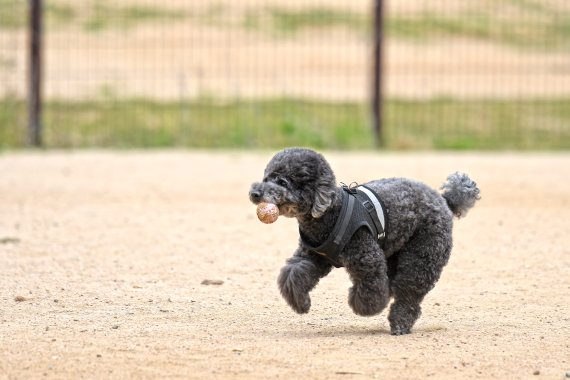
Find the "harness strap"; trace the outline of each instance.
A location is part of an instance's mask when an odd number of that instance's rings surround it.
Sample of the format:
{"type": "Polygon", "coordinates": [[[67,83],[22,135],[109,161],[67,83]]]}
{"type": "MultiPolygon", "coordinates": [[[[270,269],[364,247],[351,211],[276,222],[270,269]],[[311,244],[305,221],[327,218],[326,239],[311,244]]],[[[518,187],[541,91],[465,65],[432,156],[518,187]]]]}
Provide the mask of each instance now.
{"type": "Polygon", "coordinates": [[[379,242],[385,237],[386,224],[386,220],[385,215],[386,210],[383,206],[379,197],[373,190],[366,186],[363,185],[358,187],[358,190],[362,191],[369,199],[370,201],[367,200],[363,202],[364,207],[366,208],[372,218],[376,228],[377,234],[377,238],[379,242]]]}
{"type": "Polygon", "coordinates": [[[320,245],[315,247],[308,244],[302,232],[300,230],[301,244],[311,251],[323,256],[328,260],[336,267],[342,267],[337,258],[358,228],[365,227],[375,236],[379,244],[382,249],[386,233],[387,211],[378,195],[373,190],[368,187],[364,186],[353,187],[343,186],[341,211],[329,237],[320,245]]]}
{"type": "Polygon", "coordinates": [[[348,196],[348,203],[346,207],[346,212],[343,213],[341,222],[339,230],[336,233],[333,241],[336,245],[340,244],[345,233],[348,225],[350,221],[355,202],[355,197],[348,196]]]}
{"type": "Polygon", "coordinates": [[[341,214],[336,222],[332,232],[323,244],[316,247],[308,245],[301,231],[300,230],[301,241],[305,247],[314,252],[329,259],[329,261],[333,262],[335,266],[339,267],[340,266],[336,261],[337,256],[343,248],[342,243],[348,226],[350,221],[355,202],[354,198],[343,192],[342,195],[342,203],[341,214]]]}

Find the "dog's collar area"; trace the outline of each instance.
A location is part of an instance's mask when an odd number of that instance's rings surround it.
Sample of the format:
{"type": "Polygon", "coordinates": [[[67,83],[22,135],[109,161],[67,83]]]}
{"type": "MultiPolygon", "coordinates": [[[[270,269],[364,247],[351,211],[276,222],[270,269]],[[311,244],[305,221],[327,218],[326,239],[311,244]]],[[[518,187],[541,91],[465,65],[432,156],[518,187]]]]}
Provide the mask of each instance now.
{"type": "Polygon", "coordinates": [[[351,194],[356,194],[357,190],[358,184],[357,182],[352,182],[348,185],[344,184],[346,183],[341,182],[340,184],[342,189],[346,192],[350,193],[351,194]]]}
{"type": "Polygon", "coordinates": [[[308,243],[306,238],[300,229],[300,239],[303,246],[310,251],[323,256],[329,260],[336,267],[343,267],[338,259],[341,252],[357,230],[362,227],[366,227],[375,237],[382,248],[386,234],[387,211],[377,193],[369,187],[363,185],[359,186],[354,182],[347,186],[341,183],[342,189],[342,204],[340,214],[330,234],[324,243],[316,247],[308,243]]]}

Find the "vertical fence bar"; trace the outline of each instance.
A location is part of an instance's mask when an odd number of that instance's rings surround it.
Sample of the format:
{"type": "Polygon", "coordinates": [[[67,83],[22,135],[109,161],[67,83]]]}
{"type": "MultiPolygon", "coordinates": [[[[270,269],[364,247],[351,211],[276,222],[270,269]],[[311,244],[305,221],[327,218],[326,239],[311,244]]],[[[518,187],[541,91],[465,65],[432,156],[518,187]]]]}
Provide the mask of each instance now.
{"type": "Polygon", "coordinates": [[[43,0],[30,0],[29,19],[29,78],[28,111],[29,115],[28,122],[28,143],[32,146],[38,147],[42,145],[42,100],[41,96],[42,74],[42,36],[43,0]]]}
{"type": "Polygon", "coordinates": [[[384,0],[374,0],[374,16],[373,41],[374,45],[373,70],[373,84],[371,101],[373,128],[376,146],[378,147],[382,146],[384,142],[383,137],[383,125],[382,121],[383,107],[383,93],[382,89],[383,85],[383,47],[384,0]]]}

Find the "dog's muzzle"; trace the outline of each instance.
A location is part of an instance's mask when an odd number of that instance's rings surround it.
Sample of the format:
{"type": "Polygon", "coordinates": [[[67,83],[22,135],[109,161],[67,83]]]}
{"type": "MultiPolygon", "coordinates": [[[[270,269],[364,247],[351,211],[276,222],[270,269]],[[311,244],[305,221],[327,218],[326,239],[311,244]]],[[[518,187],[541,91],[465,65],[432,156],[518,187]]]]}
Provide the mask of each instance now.
{"type": "Polygon", "coordinates": [[[249,197],[251,201],[255,204],[257,204],[261,202],[262,201],[264,192],[259,183],[254,183],[251,188],[249,193],[249,197]]]}

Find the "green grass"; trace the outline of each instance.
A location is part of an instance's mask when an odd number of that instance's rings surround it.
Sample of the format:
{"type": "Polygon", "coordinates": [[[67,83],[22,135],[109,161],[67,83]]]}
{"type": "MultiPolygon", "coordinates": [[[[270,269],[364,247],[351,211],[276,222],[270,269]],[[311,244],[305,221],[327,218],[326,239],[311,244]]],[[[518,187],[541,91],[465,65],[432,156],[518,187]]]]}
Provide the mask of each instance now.
{"type": "Polygon", "coordinates": [[[444,38],[465,38],[489,42],[521,48],[530,48],[543,50],[566,49],[570,42],[570,13],[555,5],[546,4],[540,0],[502,0],[491,6],[488,2],[481,6],[475,2],[471,3],[471,8],[455,13],[445,13],[425,12],[409,16],[402,14],[394,15],[387,20],[387,32],[394,37],[405,38],[420,41],[426,41],[444,38]]]}
{"type": "MultiPolygon", "coordinates": [[[[0,30],[5,29],[11,30],[27,28],[28,6],[28,1],[20,0],[0,0],[0,30]]],[[[77,14],[76,9],[69,4],[59,3],[51,1],[47,1],[44,5],[45,21],[47,28],[71,23],[76,18],[77,14]]]]}
{"type": "Polygon", "coordinates": [[[420,102],[403,100],[391,102],[386,110],[387,120],[386,138],[390,147],[398,148],[470,149],[489,149],[493,150],[510,149],[544,149],[549,150],[570,149],[570,98],[562,99],[494,100],[470,100],[466,101],[443,99],[420,102]]]}
{"type": "Polygon", "coordinates": [[[26,21],[26,9],[27,1],[23,0],[0,0],[0,29],[17,29],[21,28],[25,25],[26,21]]]}
{"type": "Polygon", "coordinates": [[[188,16],[184,11],[165,9],[155,6],[143,6],[139,5],[119,6],[108,1],[96,0],[90,4],[87,18],[83,23],[83,27],[88,31],[99,31],[109,29],[129,29],[143,23],[163,21],[171,21],[184,19],[188,16]]]}
{"type": "MultiPolygon", "coordinates": [[[[278,37],[294,38],[300,33],[309,30],[327,31],[333,28],[343,28],[363,36],[370,35],[372,14],[325,6],[298,8],[263,6],[252,8],[240,15],[241,19],[235,20],[234,10],[215,3],[201,12],[193,13],[178,9],[165,8],[158,5],[118,5],[110,0],[89,0],[78,2],[53,0],[45,2],[47,28],[74,25],[80,25],[85,31],[94,32],[111,29],[128,30],[140,25],[155,22],[168,22],[184,20],[219,27],[240,27],[278,37]]],[[[499,0],[492,6],[487,2],[471,2],[469,8],[455,12],[387,13],[386,30],[388,37],[423,42],[453,38],[463,38],[495,43],[525,49],[552,50],[567,49],[570,44],[570,13],[540,0],[499,0]]],[[[19,29],[25,27],[28,1],[22,0],[0,0],[0,29],[19,29]]]]}
{"type": "Polygon", "coordinates": [[[461,37],[469,39],[491,42],[521,48],[530,48],[544,50],[552,50],[564,48],[570,43],[570,14],[562,14],[550,17],[531,17],[512,20],[498,20],[493,14],[478,12],[466,13],[459,17],[426,12],[412,17],[393,17],[387,20],[387,35],[424,42],[445,38],[457,38],[461,37]]]}
{"type": "Polygon", "coordinates": [[[252,10],[246,13],[242,25],[247,28],[261,30],[275,35],[288,36],[293,36],[300,32],[309,29],[326,29],[342,27],[361,33],[369,29],[369,17],[359,13],[348,11],[342,11],[334,8],[318,7],[311,7],[299,9],[293,9],[274,7],[269,7],[252,10]]]}
{"type": "MultiPolygon", "coordinates": [[[[55,148],[82,147],[147,147],[274,148],[295,145],[334,149],[368,149],[374,146],[365,104],[315,102],[287,99],[221,102],[207,99],[186,103],[162,103],[139,99],[127,100],[76,102],[50,102],[45,105],[44,125],[46,146],[55,148]]],[[[514,149],[529,150],[570,150],[570,98],[563,99],[506,101],[494,100],[466,101],[447,99],[424,101],[392,100],[385,105],[385,146],[389,149],[471,149],[494,150],[514,149]]],[[[25,108],[22,102],[0,102],[0,148],[22,147],[24,143],[25,108]]]]}
{"type": "MultiPolygon", "coordinates": [[[[144,23],[180,20],[190,17],[184,11],[144,5],[117,5],[109,0],[92,0],[73,3],[53,0],[45,2],[45,22],[48,29],[72,25],[79,25],[88,32],[95,32],[110,29],[119,29],[124,30],[133,28],[144,23]]],[[[22,0],[0,0],[0,29],[21,29],[26,27],[27,23],[28,1],[22,0]]]]}
{"type": "MultiPolygon", "coordinates": [[[[538,0],[500,0],[493,7],[486,3],[482,6],[473,1],[469,9],[452,13],[421,12],[408,14],[400,13],[389,13],[386,22],[387,37],[423,42],[452,38],[463,38],[496,43],[521,48],[548,50],[567,48],[570,43],[570,12],[564,12],[552,5],[545,4],[538,0]],[[496,12],[502,7],[506,7],[509,11],[496,12]]],[[[312,7],[296,9],[292,8],[262,7],[251,10],[244,15],[242,25],[247,28],[278,36],[293,37],[306,30],[324,30],[341,27],[362,35],[368,35],[371,30],[372,17],[370,13],[361,13],[329,7],[312,7]]],[[[218,14],[219,25],[223,18],[222,9],[218,14]]]]}
{"type": "Polygon", "coordinates": [[[11,97],[0,99],[0,148],[13,147],[23,147],[26,141],[26,137],[21,127],[25,125],[27,112],[24,102],[11,97]]]}
{"type": "Polygon", "coordinates": [[[185,104],[173,103],[160,103],[143,100],[135,100],[127,102],[107,103],[52,103],[46,107],[46,141],[62,147],[81,146],[155,147],[166,146],[214,147],[238,147],[283,146],[292,145],[301,141],[316,147],[335,146],[347,148],[360,146],[367,137],[367,132],[351,118],[359,111],[356,105],[341,105],[335,110],[328,104],[298,102],[294,100],[273,100],[250,102],[232,102],[225,104],[209,100],[185,104]],[[50,124],[58,128],[49,128],[50,124]]]}

